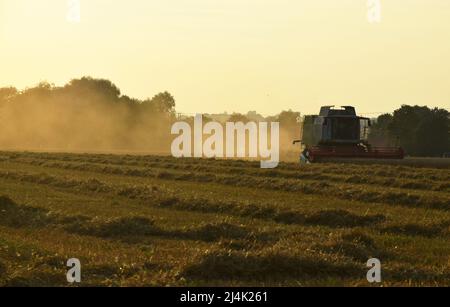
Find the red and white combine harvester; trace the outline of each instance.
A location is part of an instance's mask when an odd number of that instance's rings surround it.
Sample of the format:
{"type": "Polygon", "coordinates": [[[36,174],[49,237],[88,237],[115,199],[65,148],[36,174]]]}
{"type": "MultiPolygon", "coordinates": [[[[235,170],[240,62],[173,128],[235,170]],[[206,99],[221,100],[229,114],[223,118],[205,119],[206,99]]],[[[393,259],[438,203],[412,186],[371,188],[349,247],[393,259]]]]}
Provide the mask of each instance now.
{"type": "Polygon", "coordinates": [[[294,141],[294,144],[301,143],[302,147],[301,162],[309,163],[343,159],[403,159],[405,154],[402,148],[398,147],[372,147],[368,142],[368,137],[370,125],[370,119],[356,115],[355,108],[351,106],[344,106],[340,108],[336,108],[333,106],[325,106],[321,108],[319,115],[312,115],[304,116],[301,123],[301,140],[294,141]]]}

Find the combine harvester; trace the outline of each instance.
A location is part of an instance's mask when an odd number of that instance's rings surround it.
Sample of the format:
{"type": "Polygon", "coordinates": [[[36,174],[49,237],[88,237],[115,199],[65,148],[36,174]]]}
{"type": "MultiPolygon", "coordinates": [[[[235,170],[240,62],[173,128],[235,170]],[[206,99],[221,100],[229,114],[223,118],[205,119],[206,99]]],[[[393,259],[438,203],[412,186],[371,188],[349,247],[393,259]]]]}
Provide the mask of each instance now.
{"type": "Polygon", "coordinates": [[[356,159],[403,159],[405,154],[402,148],[396,147],[372,147],[368,142],[368,137],[370,125],[370,119],[356,115],[355,108],[351,106],[344,106],[340,108],[336,108],[333,106],[325,106],[321,108],[319,115],[312,115],[304,116],[301,125],[301,140],[294,141],[294,144],[301,143],[302,149],[302,153],[300,159],[302,163],[308,163],[328,161],[356,159]]]}

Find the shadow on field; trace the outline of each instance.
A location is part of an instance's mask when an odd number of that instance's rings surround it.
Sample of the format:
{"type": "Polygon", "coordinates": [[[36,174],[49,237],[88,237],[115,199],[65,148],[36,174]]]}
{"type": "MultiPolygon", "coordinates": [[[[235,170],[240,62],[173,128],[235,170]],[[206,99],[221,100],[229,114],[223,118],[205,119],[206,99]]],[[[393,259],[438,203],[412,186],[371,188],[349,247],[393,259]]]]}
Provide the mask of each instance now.
{"type": "Polygon", "coordinates": [[[83,270],[83,274],[86,279],[91,281],[98,280],[110,279],[129,278],[143,270],[143,267],[133,266],[118,265],[114,266],[107,264],[98,264],[96,265],[87,265],[83,270]]]}
{"type": "Polygon", "coordinates": [[[374,224],[383,222],[386,217],[380,214],[376,215],[372,215],[362,216],[354,214],[344,210],[327,210],[323,211],[320,211],[309,216],[305,218],[305,224],[316,225],[334,227],[352,227],[374,225],[374,224]]]}
{"type": "Polygon", "coordinates": [[[436,286],[441,285],[446,285],[450,284],[450,274],[447,269],[447,271],[430,271],[417,268],[405,267],[395,267],[391,268],[383,269],[382,278],[386,281],[408,281],[410,285],[432,285],[436,286]]]}
{"type": "Polygon", "coordinates": [[[79,215],[75,216],[64,216],[57,214],[53,214],[48,210],[17,204],[7,196],[0,196],[0,225],[13,228],[21,228],[25,227],[29,228],[50,226],[61,227],[68,232],[76,234],[104,238],[116,238],[128,243],[142,243],[141,238],[149,236],[161,236],[176,239],[196,240],[208,242],[219,241],[223,239],[237,240],[244,241],[246,246],[249,241],[261,241],[265,242],[275,240],[273,235],[265,232],[253,231],[242,225],[236,225],[225,221],[210,223],[203,223],[199,225],[185,227],[178,229],[165,229],[155,224],[154,220],[147,217],[134,216],[117,218],[106,220],[92,219],[88,217],[79,215]]]}
{"type": "Polygon", "coordinates": [[[307,214],[294,210],[279,209],[275,206],[250,204],[243,204],[236,202],[214,202],[204,199],[181,199],[176,197],[173,197],[160,200],[159,206],[165,208],[170,208],[180,210],[194,211],[208,213],[224,213],[244,217],[248,217],[274,221],[278,223],[318,226],[325,226],[337,228],[348,227],[354,227],[372,225],[385,221],[385,216],[380,214],[376,215],[372,215],[360,216],[344,210],[324,210],[311,214],[307,214]]]}
{"type": "Polygon", "coordinates": [[[343,255],[361,263],[365,263],[367,260],[372,258],[387,259],[392,257],[392,255],[381,248],[377,247],[373,238],[359,230],[356,230],[343,235],[338,242],[331,242],[328,244],[318,246],[322,250],[329,253],[333,253],[343,255]]]}
{"type": "Polygon", "coordinates": [[[402,235],[411,236],[420,236],[424,237],[431,238],[439,236],[445,236],[450,234],[449,228],[450,226],[450,222],[443,222],[439,224],[429,225],[423,225],[413,224],[397,225],[389,226],[382,229],[381,230],[382,233],[386,233],[402,235]]]}
{"type": "Polygon", "coordinates": [[[331,278],[336,277],[340,278],[360,276],[364,276],[363,268],[349,262],[342,263],[323,260],[317,257],[307,256],[297,256],[273,250],[265,250],[251,253],[215,251],[205,254],[184,269],[180,274],[183,277],[190,279],[205,280],[230,280],[253,281],[268,281],[285,280],[288,278],[295,278],[299,279],[308,278],[331,278]]]}
{"type": "Polygon", "coordinates": [[[272,240],[271,234],[254,232],[246,227],[225,222],[209,223],[204,223],[197,226],[186,227],[179,229],[167,229],[157,226],[153,220],[148,218],[135,216],[136,217],[128,217],[118,218],[103,222],[99,221],[94,221],[79,223],[74,223],[65,228],[68,232],[84,235],[105,238],[115,238],[127,243],[144,243],[144,237],[151,236],[160,236],[175,239],[182,239],[204,241],[209,242],[229,239],[245,241],[267,241],[272,240]]]}
{"type": "MultiPolygon", "coordinates": [[[[0,249],[0,287],[43,287],[68,286],[66,275],[67,269],[66,264],[67,260],[71,256],[41,250],[31,245],[16,244],[16,242],[3,242],[7,248],[0,249]],[[8,263],[9,267],[2,265],[8,263]]],[[[90,263],[90,259],[80,258],[83,264],[82,273],[83,287],[112,285],[117,287],[123,279],[130,278],[141,272],[168,270],[172,269],[171,265],[167,264],[161,265],[156,263],[148,262],[138,264],[134,263],[130,264],[118,262],[98,263],[90,263]]]]}
{"type": "Polygon", "coordinates": [[[107,238],[111,237],[130,236],[136,236],[159,235],[163,233],[163,230],[156,226],[155,226],[153,221],[144,217],[126,217],[124,218],[114,219],[109,221],[103,222],[75,223],[65,228],[67,231],[78,234],[107,238]]]}
{"type": "Polygon", "coordinates": [[[63,270],[57,271],[51,268],[47,268],[44,270],[35,270],[31,273],[12,277],[6,280],[1,286],[4,287],[52,287],[56,286],[67,285],[67,281],[63,270]]]}
{"type": "Polygon", "coordinates": [[[50,224],[54,222],[54,218],[49,215],[47,210],[17,204],[7,196],[0,196],[0,225],[14,228],[29,227],[42,227],[50,224]]]}
{"type": "Polygon", "coordinates": [[[0,263],[0,276],[3,276],[6,272],[6,267],[1,261],[0,263]]]}

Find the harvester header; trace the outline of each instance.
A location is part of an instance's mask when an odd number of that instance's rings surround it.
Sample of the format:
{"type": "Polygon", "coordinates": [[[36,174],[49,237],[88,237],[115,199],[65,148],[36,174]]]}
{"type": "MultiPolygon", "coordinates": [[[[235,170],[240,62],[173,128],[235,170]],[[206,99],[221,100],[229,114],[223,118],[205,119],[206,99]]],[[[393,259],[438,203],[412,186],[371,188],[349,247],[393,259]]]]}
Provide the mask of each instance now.
{"type": "Polygon", "coordinates": [[[304,116],[301,125],[301,140],[294,141],[294,144],[300,142],[302,146],[301,162],[316,162],[333,159],[356,159],[360,158],[383,159],[404,159],[404,150],[399,147],[372,147],[368,141],[369,131],[371,123],[369,118],[357,116],[355,108],[351,106],[345,106],[338,108],[331,106],[322,106],[319,115],[310,115],[304,116]]]}

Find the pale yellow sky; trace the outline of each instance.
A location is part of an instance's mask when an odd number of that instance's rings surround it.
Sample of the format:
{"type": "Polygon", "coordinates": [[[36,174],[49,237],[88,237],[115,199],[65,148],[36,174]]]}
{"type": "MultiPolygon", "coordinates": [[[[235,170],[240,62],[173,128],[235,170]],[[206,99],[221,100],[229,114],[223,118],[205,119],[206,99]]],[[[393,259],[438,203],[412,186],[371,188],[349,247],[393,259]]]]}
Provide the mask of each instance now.
{"type": "Polygon", "coordinates": [[[382,0],[382,19],[380,24],[370,24],[367,20],[366,0],[112,0],[81,0],[81,22],[77,24],[67,22],[67,0],[0,0],[0,86],[12,85],[21,88],[46,80],[61,85],[71,79],[87,75],[109,79],[119,86],[124,94],[143,99],[166,89],[176,97],[178,110],[185,113],[257,110],[264,114],[274,114],[289,108],[307,113],[316,113],[321,105],[355,105],[361,113],[390,111],[402,104],[426,104],[450,109],[450,0],[382,0]]]}

